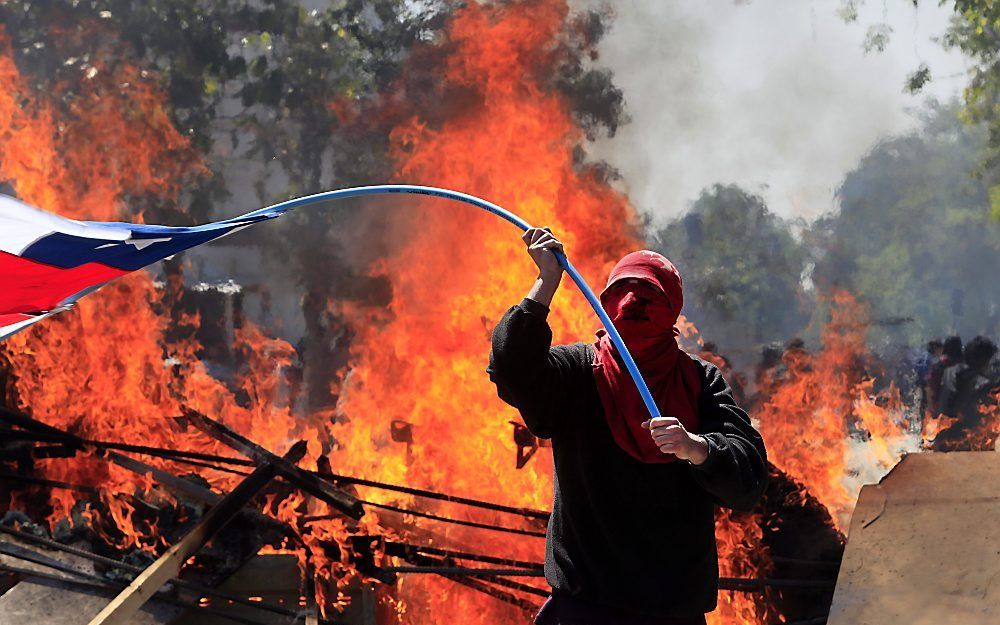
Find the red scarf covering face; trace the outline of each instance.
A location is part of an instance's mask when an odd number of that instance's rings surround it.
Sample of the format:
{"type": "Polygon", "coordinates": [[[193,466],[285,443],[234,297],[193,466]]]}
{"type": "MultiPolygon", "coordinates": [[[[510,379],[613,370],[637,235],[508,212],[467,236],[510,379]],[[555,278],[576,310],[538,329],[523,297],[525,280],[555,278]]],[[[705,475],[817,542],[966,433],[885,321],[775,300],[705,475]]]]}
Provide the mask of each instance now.
{"type": "MultiPolygon", "coordinates": [[[[669,260],[656,252],[644,250],[628,254],[616,264],[600,297],[602,306],[611,318],[636,362],[662,415],[678,418],[688,431],[696,432],[699,424],[698,401],[701,391],[697,365],[680,350],[676,340],[679,330],[675,327],[683,302],[681,275],[669,260]]],[[[661,452],[646,429],[640,425],[650,417],[640,394],[605,330],[598,331],[595,345],[594,376],[610,430],[618,446],[642,463],[662,463],[676,461],[675,455],[661,452]]]]}

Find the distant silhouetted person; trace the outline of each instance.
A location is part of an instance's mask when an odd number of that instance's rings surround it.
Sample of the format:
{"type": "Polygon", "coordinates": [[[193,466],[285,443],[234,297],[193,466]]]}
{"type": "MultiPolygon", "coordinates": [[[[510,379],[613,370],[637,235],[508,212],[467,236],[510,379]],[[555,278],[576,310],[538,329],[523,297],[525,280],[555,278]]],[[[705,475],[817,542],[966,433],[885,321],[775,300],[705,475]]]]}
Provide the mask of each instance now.
{"type": "Polygon", "coordinates": [[[939,450],[970,449],[969,435],[980,425],[982,416],[979,410],[989,391],[997,384],[997,380],[990,378],[990,361],[997,352],[997,348],[993,341],[984,336],[977,336],[966,345],[964,351],[964,361],[947,368],[943,373],[938,402],[938,411],[946,417],[957,419],[951,426],[941,432],[935,439],[934,449],[939,450]]]}
{"type": "Polygon", "coordinates": [[[926,346],[926,350],[922,356],[918,358],[915,367],[915,371],[920,389],[920,415],[925,415],[929,406],[929,395],[930,375],[933,364],[939,361],[943,353],[943,342],[937,339],[928,342],[926,346]]]}
{"type": "Polygon", "coordinates": [[[962,339],[958,336],[950,336],[945,339],[941,355],[937,361],[931,364],[928,376],[927,392],[928,398],[928,409],[932,417],[936,417],[940,413],[939,396],[944,371],[948,368],[962,362],[962,339]]]}
{"type": "Polygon", "coordinates": [[[943,345],[942,352],[942,357],[948,360],[952,365],[962,361],[963,357],[963,346],[961,338],[957,334],[946,338],[943,345]]]}
{"type": "Polygon", "coordinates": [[[805,350],[805,341],[800,337],[794,337],[786,342],[784,350],[787,352],[795,351],[804,352],[805,350]]]}
{"type": "Polygon", "coordinates": [[[742,405],[746,403],[746,381],[743,375],[734,369],[730,361],[725,355],[721,354],[719,348],[714,342],[706,341],[703,345],[701,350],[697,355],[704,360],[716,365],[726,380],[729,381],[733,395],[738,404],[742,405]]]}
{"type": "Polygon", "coordinates": [[[752,405],[759,405],[771,395],[776,382],[776,370],[782,363],[782,347],[780,343],[771,343],[762,347],[760,361],[755,365],[754,374],[754,391],[747,404],[752,405]]]}

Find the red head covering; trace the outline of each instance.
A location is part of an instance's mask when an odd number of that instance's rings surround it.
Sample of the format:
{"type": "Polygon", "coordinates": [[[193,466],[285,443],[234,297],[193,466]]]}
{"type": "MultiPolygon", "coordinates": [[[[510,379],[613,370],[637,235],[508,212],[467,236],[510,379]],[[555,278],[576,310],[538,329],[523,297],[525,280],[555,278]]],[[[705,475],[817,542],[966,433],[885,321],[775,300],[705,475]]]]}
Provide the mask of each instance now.
{"type": "MultiPolygon", "coordinates": [[[[656,252],[644,250],[628,254],[616,264],[600,297],[602,305],[611,318],[636,362],[662,415],[675,417],[690,431],[698,431],[698,401],[701,391],[697,365],[680,350],[675,338],[679,333],[675,325],[683,303],[681,275],[669,260],[656,252]]],[[[616,443],[634,458],[647,463],[676,461],[675,455],[660,452],[649,432],[640,425],[650,416],[635,385],[604,329],[598,331],[595,346],[594,375],[608,424],[616,443]]]]}

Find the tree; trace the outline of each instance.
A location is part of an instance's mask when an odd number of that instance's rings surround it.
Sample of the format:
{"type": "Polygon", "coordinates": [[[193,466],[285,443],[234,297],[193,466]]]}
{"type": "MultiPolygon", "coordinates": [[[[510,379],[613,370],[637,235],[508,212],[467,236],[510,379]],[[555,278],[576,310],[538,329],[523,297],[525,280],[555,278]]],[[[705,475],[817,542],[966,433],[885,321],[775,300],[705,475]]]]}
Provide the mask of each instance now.
{"type": "Polygon", "coordinates": [[[314,192],[338,179],[363,177],[366,169],[378,169],[379,142],[359,143],[340,131],[344,125],[343,110],[393,80],[406,50],[426,31],[441,20],[448,2],[428,3],[422,12],[403,0],[375,0],[367,2],[332,2],[322,10],[308,10],[299,2],[234,0],[212,1],[136,0],[31,0],[0,4],[0,20],[13,43],[20,69],[34,78],[38,90],[53,91],[56,84],[65,102],[72,100],[90,74],[99,70],[113,73],[125,63],[154,74],[168,96],[174,125],[192,138],[195,146],[207,157],[211,175],[189,190],[186,201],[192,221],[210,217],[212,203],[231,194],[227,179],[249,168],[255,171],[257,200],[314,192]]]}
{"type": "Polygon", "coordinates": [[[805,265],[806,256],[802,247],[793,235],[791,225],[768,210],[762,198],[748,193],[734,185],[716,185],[704,191],[686,215],[673,221],[654,235],[653,249],[662,252],[676,263],[684,278],[686,298],[684,313],[699,329],[703,336],[719,345],[724,353],[748,354],[763,343],[784,339],[800,330],[806,318],[803,305],[805,297],[800,282],[805,265]]]}
{"type": "MultiPolygon", "coordinates": [[[[953,0],[954,17],[942,41],[946,48],[958,48],[972,61],[970,83],[964,91],[965,106],[961,113],[963,120],[971,124],[984,123],[988,133],[988,142],[981,161],[974,163],[971,172],[984,178],[989,185],[988,210],[994,222],[1000,220],[1000,4],[992,0],[953,0]]],[[[871,24],[864,45],[866,51],[883,50],[892,31],[888,23],[871,24]]],[[[922,62],[908,78],[904,90],[917,94],[932,78],[932,70],[922,62]]],[[[858,6],[866,0],[842,0],[838,12],[844,21],[851,22],[858,20],[858,6]]],[[[912,0],[915,8],[920,0],[912,0]]],[[[946,4],[947,0],[940,0],[941,5],[946,4]]]]}
{"type": "Polygon", "coordinates": [[[971,123],[983,122],[988,131],[988,147],[978,172],[984,174],[990,186],[989,197],[990,212],[994,221],[1000,220],[1000,5],[992,0],[955,0],[955,17],[944,40],[946,46],[957,47],[973,61],[970,84],[965,91],[965,101],[964,118],[971,123]]]}
{"type": "MultiPolygon", "coordinates": [[[[121,198],[129,216],[141,213],[148,221],[178,225],[231,216],[252,207],[331,188],[388,179],[392,170],[385,153],[392,122],[367,120],[359,111],[377,99],[398,76],[409,49],[441,23],[451,6],[449,0],[417,4],[401,0],[326,3],[322,9],[306,10],[304,3],[273,0],[47,0],[0,3],[2,34],[11,40],[18,68],[38,94],[51,98],[67,117],[82,94],[94,89],[95,75],[115,77],[100,83],[113,86],[114,104],[109,107],[113,114],[144,115],[135,98],[135,77],[156,82],[161,99],[153,105],[190,141],[203,166],[177,184],[183,191],[177,201],[149,194],[121,198]]],[[[288,222],[244,233],[237,245],[259,247],[261,262],[248,276],[235,272],[231,277],[252,283],[261,280],[289,291],[284,298],[305,301],[306,370],[320,377],[311,387],[328,396],[328,375],[344,346],[338,324],[326,309],[328,299],[385,292],[345,261],[335,233],[352,230],[358,211],[311,211],[298,218],[306,224],[288,222]]]]}
{"type": "Polygon", "coordinates": [[[986,184],[967,175],[979,160],[988,141],[983,126],[967,126],[957,118],[958,105],[932,107],[925,111],[921,129],[880,142],[845,179],[838,193],[841,210],[814,223],[810,235],[821,243],[814,276],[818,288],[844,287],[867,303],[877,327],[871,339],[892,340],[914,345],[947,333],[958,332],[967,335],[997,332],[999,291],[994,274],[1000,264],[1000,234],[983,209],[989,192],[986,184]]]}

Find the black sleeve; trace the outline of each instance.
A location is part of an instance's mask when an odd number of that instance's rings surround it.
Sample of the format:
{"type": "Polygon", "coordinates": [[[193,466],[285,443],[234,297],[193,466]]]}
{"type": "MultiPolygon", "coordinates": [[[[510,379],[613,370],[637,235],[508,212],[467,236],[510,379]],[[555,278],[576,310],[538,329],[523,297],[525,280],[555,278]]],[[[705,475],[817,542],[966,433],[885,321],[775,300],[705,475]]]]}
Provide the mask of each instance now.
{"type": "Polygon", "coordinates": [[[548,308],[539,302],[526,298],[521,303],[509,309],[494,329],[492,335],[492,347],[487,372],[497,388],[498,397],[518,410],[528,428],[538,438],[552,438],[558,431],[569,388],[573,362],[565,346],[551,347],[552,332],[546,320],[548,308]]]}
{"type": "Polygon", "coordinates": [[[957,408],[956,404],[957,390],[957,376],[958,366],[952,366],[943,371],[937,403],[937,412],[948,417],[953,418],[957,417],[957,408]]]}
{"type": "Polygon", "coordinates": [[[703,380],[703,390],[700,404],[701,422],[699,433],[705,437],[709,446],[708,459],[700,465],[692,465],[692,471],[696,480],[715,500],[719,506],[739,510],[750,510],[762,495],[767,485],[768,475],[766,452],[762,438],[752,424],[747,413],[736,404],[729,386],[716,366],[706,363],[703,380]]]}

